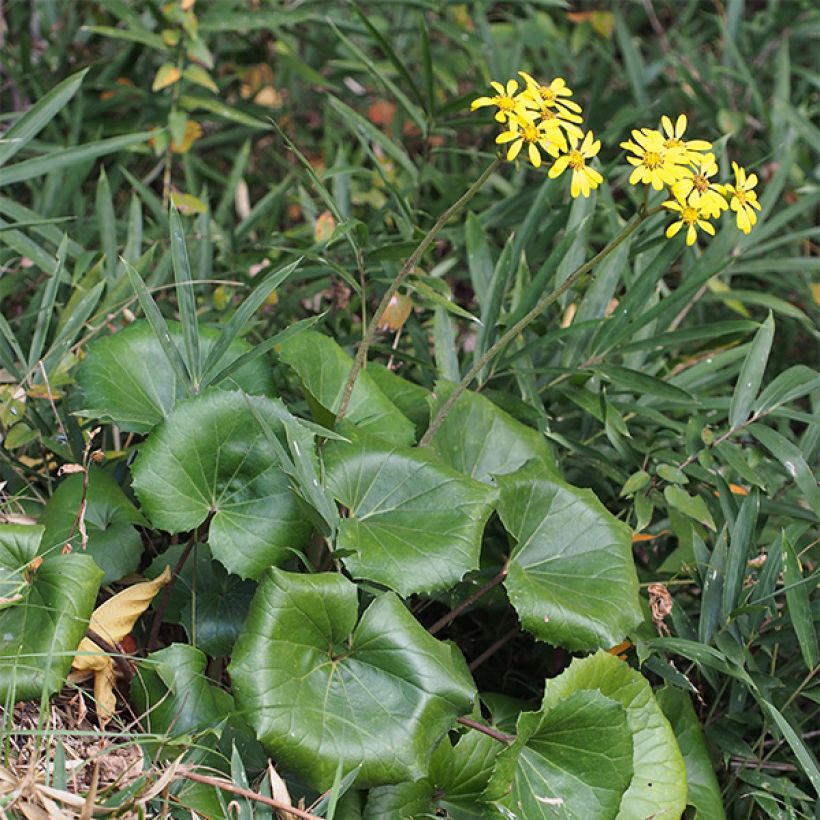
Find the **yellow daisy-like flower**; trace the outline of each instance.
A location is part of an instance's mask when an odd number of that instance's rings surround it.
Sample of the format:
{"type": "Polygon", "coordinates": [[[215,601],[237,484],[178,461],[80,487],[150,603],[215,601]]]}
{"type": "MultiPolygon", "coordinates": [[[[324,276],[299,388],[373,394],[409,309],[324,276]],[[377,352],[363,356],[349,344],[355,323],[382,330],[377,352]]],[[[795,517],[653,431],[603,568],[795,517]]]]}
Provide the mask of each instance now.
{"type": "Polygon", "coordinates": [[[680,158],[666,149],[664,137],[658,131],[649,129],[631,131],[633,140],[622,142],[620,146],[633,153],[635,157],[627,157],[627,161],[635,167],[629,178],[629,183],[636,186],[638,183],[651,184],[655,190],[661,190],[666,185],[672,185],[685,174],[685,168],[680,163],[680,158]]]}
{"type": "Polygon", "coordinates": [[[687,228],[686,243],[689,247],[695,243],[697,236],[697,227],[710,235],[715,235],[715,227],[703,218],[707,215],[701,207],[677,199],[663,202],[664,207],[677,212],[680,216],[679,220],[670,224],[666,231],[667,238],[673,238],[683,227],[687,228]]]}
{"type": "Polygon", "coordinates": [[[537,168],[541,166],[542,158],[540,149],[554,157],[558,156],[561,147],[566,145],[563,135],[557,126],[551,126],[546,122],[536,122],[531,112],[528,116],[517,115],[511,118],[509,122],[510,130],[500,133],[496,139],[496,143],[501,144],[510,143],[507,154],[507,161],[514,161],[525,144],[527,147],[528,157],[533,166],[537,168]]]}
{"type": "Polygon", "coordinates": [[[672,186],[672,194],[678,199],[701,208],[706,216],[713,218],[718,217],[722,211],[729,207],[724,195],[724,186],[709,181],[719,170],[714,155],[709,153],[688,168],[685,175],[672,186]]]}
{"type": "Polygon", "coordinates": [[[729,207],[736,212],[736,221],[738,229],[747,234],[751,231],[752,226],[756,223],[757,219],[754,209],[761,210],[761,206],[753,189],[757,184],[758,180],[757,175],[753,173],[747,176],[745,170],[733,161],[732,165],[735,175],[735,185],[725,185],[724,190],[730,197],[729,207]]]}
{"type": "Polygon", "coordinates": [[[572,169],[571,192],[572,197],[576,198],[581,195],[587,198],[592,190],[598,187],[603,180],[602,174],[587,165],[587,160],[591,159],[597,155],[601,147],[601,141],[594,139],[593,133],[588,131],[580,144],[577,137],[570,134],[569,138],[571,145],[569,151],[559,156],[555,161],[550,169],[548,174],[550,178],[556,178],[568,168],[572,169]]]}
{"type": "MultiPolygon", "coordinates": [[[[680,114],[673,127],[671,119],[665,115],[660,119],[663,131],[663,146],[670,154],[673,159],[680,164],[694,162],[701,158],[702,152],[709,151],[712,147],[710,142],[703,140],[683,140],[688,122],[685,114],[680,114]]],[[[641,129],[645,132],[651,129],[641,129]]]]}
{"type": "Polygon", "coordinates": [[[564,79],[559,77],[554,79],[547,85],[541,84],[525,71],[518,71],[519,75],[525,80],[526,88],[522,93],[530,98],[537,106],[539,110],[543,108],[555,109],[560,116],[571,115],[563,118],[581,123],[581,118],[573,119],[573,115],[581,114],[581,106],[572,100],[567,98],[571,97],[573,92],[568,88],[564,79]]]}
{"type": "Polygon", "coordinates": [[[472,101],[471,106],[472,111],[485,106],[496,106],[498,110],[495,115],[496,122],[506,123],[512,116],[525,114],[528,107],[532,105],[531,101],[522,94],[516,94],[519,83],[515,80],[508,80],[506,87],[499,83],[492,80],[490,84],[497,93],[493,97],[486,96],[480,97],[472,101]]]}

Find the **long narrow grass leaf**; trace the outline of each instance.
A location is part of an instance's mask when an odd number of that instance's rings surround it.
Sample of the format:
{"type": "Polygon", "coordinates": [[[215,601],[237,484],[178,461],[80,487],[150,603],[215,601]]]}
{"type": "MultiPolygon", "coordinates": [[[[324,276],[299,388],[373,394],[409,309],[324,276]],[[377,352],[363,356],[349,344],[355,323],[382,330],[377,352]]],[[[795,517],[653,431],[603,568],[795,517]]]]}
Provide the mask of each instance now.
{"type": "Polygon", "coordinates": [[[200,364],[198,323],[193,282],[182,221],[176,208],[172,203],[169,216],[171,252],[183,339],[186,368],[195,386],[199,383],[200,364]]]}

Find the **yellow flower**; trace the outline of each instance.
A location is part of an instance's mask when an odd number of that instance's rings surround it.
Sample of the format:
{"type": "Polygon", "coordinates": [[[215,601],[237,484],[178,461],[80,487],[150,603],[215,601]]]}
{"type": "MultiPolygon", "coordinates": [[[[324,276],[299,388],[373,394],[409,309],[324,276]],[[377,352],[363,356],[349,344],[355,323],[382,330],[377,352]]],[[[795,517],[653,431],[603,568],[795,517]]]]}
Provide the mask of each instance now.
{"type": "Polygon", "coordinates": [[[707,215],[702,208],[678,199],[664,202],[663,206],[680,214],[679,221],[671,223],[666,231],[666,237],[673,238],[683,227],[687,227],[686,243],[689,247],[696,242],[698,228],[710,235],[715,235],[715,227],[703,218],[707,215]]]}
{"type": "Polygon", "coordinates": [[[593,132],[587,132],[579,146],[579,139],[573,135],[568,136],[571,144],[570,150],[557,158],[550,169],[549,178],[556,178],[565,171],[568,167],[572,169],[571,194],[573,198],[577,198],[580,194],[587,198],[590,192],[599,186],[603,179],[601,174],[587,165],[587,160],[596,156],[600,150],[601,146],[600,140],[594,140],[593,132]]]}
{"type": "MultiPolygon", "coordinates": [[[[671,119],[665,115],[661,119],[662,128],[664,133],[662,136],[664,148],[670,153],[670,157],[679,164],[694,162],[701,158],[701,152],[710,150],[712,146],[710,142],[702,140],[683,140],[687,125],[687,118],[685,114],[680,114],[673,127],[671,119]]],[[[645,132],[651,129],[641,129],[645,132]]]]}
{"type": "Polygon", "coordinates": [[[735,185],[724,185],[725,192],[730,195],[730,202],[729,207],[736,212],[737,227],[747,235],[758,219],[753,209],[761,210],[761,206],[753,189],[757,185],[758,179],[754,172],[747,177],[745,169],[733,162],[732,166],[735,174],[735,185]]]}
{"type": "Polygon", "coordinates": [[[541,166],[542,158],[539,148],[554,157],[558,156],[561,147],[565,147],[566,143],[563,135],[558,127],[547,122],[536,122],[532,113],[528,112],[528,116],[514,115],[509,122],[509,130],[498,135],[496,143],[501,144],[510,143],[507,154],[507,160],[512,161],[517,157],[522,148],[526,143],[529,160],[536,169],[541,166]]]}
{"type": "Polygon", "coordinates": [[[658,131],[650,129],[632,130],[633,141],[622,142],[620,146],[634,153],[635,157],[627,157],[627,161],[635,167],[629,178],[629,183],[636,186],[638,183],[651,184],[655,190],[660,190],[666,185],[672,185],[685,174],[685,168],[681,166],[679,157],[666,149],[664,137],[658,131]]]}
{"type": "Polygon", "coordinates": [[[672,185],[672,193],[676,198],[701,208],[706,216],[713,218],[718,217],[722,211],[729,207],[723,194],[724,186],[709,181],[719,171],[713,154],[709,153],[693,164],[686,170],[686,175],[672,185]]]}
{"type": "Polygon", "coordinates": [[[490,84],[497,94],[491,97],[486,96],[475,99],[471,104],[471,111],[486,106],[496,106],[498,110],[495,115],[495,119],[501,123],[507,122],[514,114],[523,115],[531,103],[520,94],[516,95],[518,84],[516,80],[509,80],[505,88],[502,84],[491,80],[490,84]]]}
{"type": "Polygon", "coordinates": [[[582,112],[580,105],[573,101],[565,98],[571,97],[573,92],[567,87],[564,79],[559,77],[551,81],[548,85],[544,85],[535,80],[532,76],[525,72],[519,71],[519,75],[525,80],[526,88],[522,93],[533,101],[539,110],[555,108],[559,117],[576,122],[582,122],[581,118],[576,116],[582,112]]]}

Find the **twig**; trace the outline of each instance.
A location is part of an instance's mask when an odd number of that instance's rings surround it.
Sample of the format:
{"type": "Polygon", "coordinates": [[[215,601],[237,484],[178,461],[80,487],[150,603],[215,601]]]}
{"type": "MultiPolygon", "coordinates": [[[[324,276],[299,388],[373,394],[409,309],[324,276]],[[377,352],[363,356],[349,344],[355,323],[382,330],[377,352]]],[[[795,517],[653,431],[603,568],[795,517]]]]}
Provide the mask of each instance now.
{"type": "Polygon", "coordinates": [[[486,584],[466,599],[458,606],[442,617],[430,627],[429,626],[428,631],[432,636],[454,620],[474,603],[482,597],[505,579],[508,571],[509,558],[507,559],[498,574],[486,584]]]}
{"type": "Polygon", "coordinates": [[[508,743],[515,742],[516,736],[506,734],[478,722],[470,718],[464,717],[458,717],[457,722],[463,725],[481,732],[501,742],[508,743]]]}
{"type": "Polygon", "coordinates": [[[122,677],[129,682],[133,676],[131,668],[123,656],[123,651],[119,648],[113,645],[95,631],[89,627],[86,631],[86,636],[96,645],[112,658],[113,662],[120,672],[122,677]]]}
{"type": "Polygon", "coordinates": [[[369,324],[358,350],[346,382],[341,402],[336,415],[337,422],[344,417],[348,409],[355,382],[367,359],[368,352],[386,310],[392,298],[408,275],[414,271],[425,252],[444,225],[467,204],[502,163],[503,157],[497,156],[481,175],[459,199],[443,212],[406,261],[382,298],[369,324]]]}
{"type": "Polygon", "coordinates": [[[516,625],[492,644],[469,664],[469,669],[472,673],[476,669],[514,637],[519,633],[519,627],[516,625]]]}
{"type": "Polygon", "coordinates": [[[237,786],[230,782],[205,775],[201,775],[192,771],[182,768],[180,771],[180,775],[196,782],[212,786],[250,800],[265,804],[283,813],[287,813],[304,820],[323,820],[319,816],[294,807],[282,801],[276,800],[256,792],[237,786]]]}

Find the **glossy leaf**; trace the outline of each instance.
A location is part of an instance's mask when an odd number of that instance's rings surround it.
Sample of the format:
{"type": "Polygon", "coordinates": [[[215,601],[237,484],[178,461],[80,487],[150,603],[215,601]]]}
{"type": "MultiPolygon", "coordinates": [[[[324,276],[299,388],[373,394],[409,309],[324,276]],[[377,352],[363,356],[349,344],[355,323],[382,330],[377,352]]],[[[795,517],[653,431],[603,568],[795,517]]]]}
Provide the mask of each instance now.
{"type": "Polygon", "coordinates": [[[664,490],[664,497],[669,505],[691,518],[714,531],[716,527],[712,516],[703,499],[697,495],[691,495],[677,485],[668,485],[664,490]]]}
{"type": "MultiPolygon", "coordinates": [[[[518,421],[480,394],[466,391],[456,402],[430,444],[444,461],[455,469],[480,481],[492,483],[494,476],[506,475],[515,471],[531,460],[536,460],[557,478],[558,474],[553,455],[544,437],[535,430],[518,421]]],[[[431,416],[435,417],[440,407],[452,393],[455,386],[448,382],[438,382],[431,400],[431,416]]]]}
{"type": "Polygon", "coordinates": [[[358,620],[357,587],[338,573],[299,575],[272,569],[263,579],[253,601],[245,632],[238,640],[229,669],[237,702],[269,753],[301,773],[318,789],[326,789],[334,780],[338,766],[343,772],[362,764],[356,784],[361,787],[419,779],[427,774],[431,752],[460,714],[468,711],[476,692],[460,651],[433,638],[423,629],[395,595],[389,592],[375,599],[358,620]]]}
{"type": "Polygon", "coordinates": [[[756,333],[742,366],[732,398],[729,413],[729,425],[733,428],[746,421],[749,415],[759,389],[767,362],[774,335],[774,322],[771,311],[756,333]]]}
{"type": "Polygon", "coordinates": [[[53,552],[41,556],[42,526],[0,525],[0,702],[7,703],[33,699],[56,692],[63,685],[74,654],[85,633],[94,605],[102,574],[90,556],[72,553],[65,555],[53,552]]]}
{"type": "Polygon", "coordinates": [[[351,443],[334,442],[325,447],[324,458],[327,486],[337,500],[348,508],[350,514],[340,522],[336,547],[345,552],[342,560],[352,575],[381,583],[405,596],[415,592],[429,591],[455,585],[468,571],[477,569],[483,531],[495,498],[494,491],[439,462],[432,454],[415,449],[392,447],[376,439],[362,438],[351,443]]]}
{"type": "MultiPolygon", "coordinates": [[[[327,412],[335,414],[341,402],[345,384],[353,362],[352,358],[332,339],[316,332],[304,332],[282,344],[280,358],[296,371],[304,387],[327,412]]],[[[396,444],[411,444],[414,439],[414,425],[381,391],[366,372],[361,372],[354,387],[345,420],[353,422],[365,431],[383,437],[396,444]]]]}
{"type": "Polygon", "coordinates": [[[638,582],[632,557],[631,530],[611,515],[590,490],[576,488],[555,479],[537,463],[531,463],[512,474],[498,478],[501,493],[498,511],[505,528],[516,541],[504,586],[523,626],[541,640],[576,651],[615,646],[643,620],[638,595],[638,582]]]}
{"type": "Polygon", "coordinates": [[[559,817],[576,820],[616,818],[624,794],[633,777],[633,741],[625,707],[620,702],[592,689],[580,689],[536,712],[522,714],[517,725],[517,738],[511,748],[501,754],[488,790],[488,797],[507,791],[505,796],[493,800],[493,805],[506,815],[505,809],[517,817],[535,820],[559,817]]]}
{"type": "Polygon", "coordinates": [[[170,532],[184,532],[199,526],[212,514],[207,538],[213,554],[227,570],[244,578],[257,577],[268,567],[282,561],[303,544],[312,528],[273,452],[250,404],[273,431],[281,433],[281,419],[290,417],[281,404],[262,397],[250,397],[243,393],[215,390],[179,403],[144,444],[133,468],[133,485],[144,512],[155,527],[170,532]]]}
{"type": "MultiPolygon", "coordinates": [[[[81,391],[79,415],[114,422],[126,431],[146,433],[170,413],[176,402],[185,395],[177,377],[163,353],[155,333],[146,321],[138,321],[114,334],[90,344],[87,354],[77,371],[77,380],[81,391]]],[[[239,388],[251,394],[270,394],[273,388],[269,369],[261,359],[247,364],[217,386],[226,390],[239,388]]],[[[199,328],[199,355],[205,359],[221,335],[211,328],[199,328]]],[[[219,365],[223,367],[250,351],[250,346],[241,340],[234,340],[220,360],[219,365]]],[[[168,322],[172,342],[179,348],[184,343],[179,323],[168,322]]]]}
{"type": "MultiPolygon", "coordinates": [[[[88,475],[88,485],[86,495],[85,524],[88,536],[87,553],[104,572],[102,584],[109,584],[138,569],[143,546],[141,537],[135,526],[148,523],[118,484],[109,474],[98,468],[90,467],[88,475]]],[[[46,528],[43,538],[44,551],[61,549],[68,542],[76,553],[81,549],[81,536],[77,523],[82,498],[83,474],[76,474],[65,477],[50,499],[39,522],[46,528]]]]}
{"type": "Polygon", "coordinates": [[[575,660],[559,677],[547,681],[541,710],[545,713],[575,692],[581,690],[593,690],[621,704],[626,711],[626,719],[633,745],[633,774],[632,779],[620,802],[619,820],[645,820],[649,817],[667,820],[677,820],[682,814],[686,800],[686,772],[684,763],[672,729],[654,697],[649,682],[639,673],[613,655],[600,651],[593,656],[575,660]]]}
{"type": "Polygon", "coordinates": [[[694,807],[696,813],[695,817],[704,820],[722,820],[725,816],[720,789],[710,756],[703,730],[687,693],[673,686],[665,686],[656,693],[658,703],[671,725],[685,762],[687,787],[687,805],[694,807]]]}

